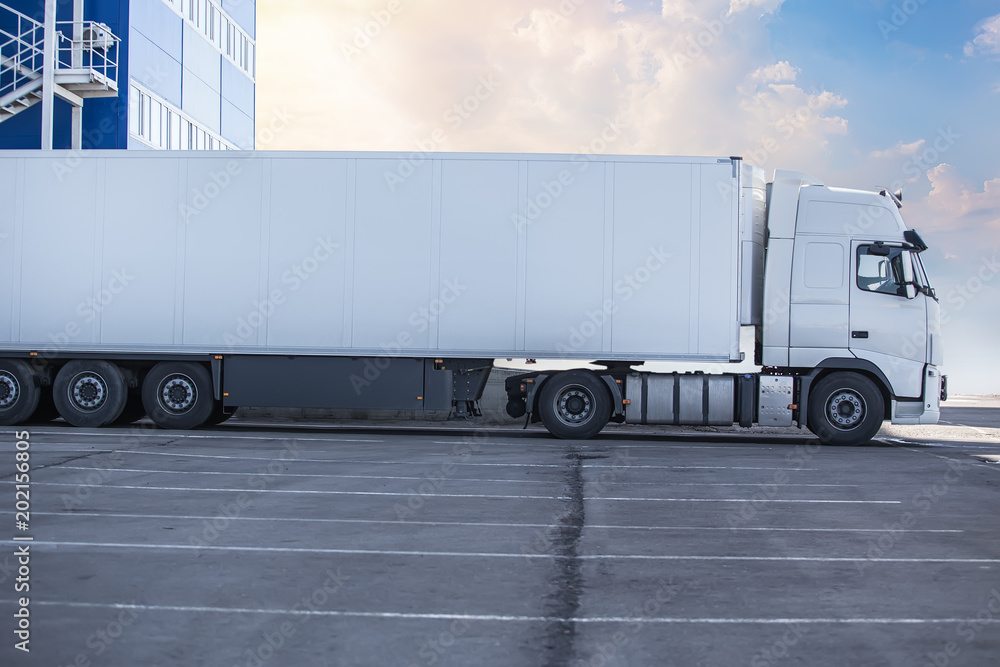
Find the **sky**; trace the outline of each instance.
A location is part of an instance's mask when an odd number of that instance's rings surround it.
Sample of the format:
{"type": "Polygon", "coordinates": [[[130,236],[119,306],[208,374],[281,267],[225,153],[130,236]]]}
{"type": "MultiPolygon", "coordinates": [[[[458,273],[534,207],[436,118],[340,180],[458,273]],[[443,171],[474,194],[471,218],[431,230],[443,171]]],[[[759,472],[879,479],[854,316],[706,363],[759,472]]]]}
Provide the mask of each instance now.
{"type": "Polygon", "coordinates": [[[1000,95],[1000,1],[987,0],[581,0],[258,0],[257,149],[536,152],[594,151],[616,154],[740,156],[771,173],[777,168],[808,172],[831,186],[871,189],[885,186],[904,189],[903,218],[932,246],[922,257],[940,298],[944,320],[946,367],[953,393],[1000,393],[1000,95]]]}

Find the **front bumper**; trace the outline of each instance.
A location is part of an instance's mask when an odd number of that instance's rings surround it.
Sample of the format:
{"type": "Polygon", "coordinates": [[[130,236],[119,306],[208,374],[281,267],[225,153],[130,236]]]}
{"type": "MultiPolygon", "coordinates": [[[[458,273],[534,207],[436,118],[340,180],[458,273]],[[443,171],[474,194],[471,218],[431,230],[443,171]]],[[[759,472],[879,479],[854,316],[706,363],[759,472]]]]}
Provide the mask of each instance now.
{"type": "Polygon", "coordinates": [[[940,402],[946,399],[947,395],[946,382],[946,377],[941,375],[935,366],[927,365],[924,372],[923,401],[900,401],[893,399],[892,404],[891,420],[893,424],[904,425],[915,425],[936,424],[940,417],[940,402]]]}

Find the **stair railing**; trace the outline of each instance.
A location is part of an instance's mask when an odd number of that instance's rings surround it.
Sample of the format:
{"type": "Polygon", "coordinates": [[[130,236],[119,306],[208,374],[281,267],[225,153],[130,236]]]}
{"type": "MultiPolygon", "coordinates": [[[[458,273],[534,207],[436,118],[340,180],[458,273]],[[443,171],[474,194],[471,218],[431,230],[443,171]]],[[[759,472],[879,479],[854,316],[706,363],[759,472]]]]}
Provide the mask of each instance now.
{"type": "Polygon", "coordinates": [[[44,25],[0,2],[0,10],[10,13],[17,23],[13,33],[0,29],[0,99],[40,76],[44,61],[44,53],[42,47],[44,39],[44,25]]]}
{"type": "Polygon", "coordinates": [[[56,72],[71,70],[77,71],[81,70],[94,72],[99,75],[98,79],[105,89],[117,90],[118,74],[118,60],[120,41],[105,24],[91,21],[77,22],[57,22],[56,72]],[[74,40],[72,35],[80,35],[80,39],[74,40]]]}

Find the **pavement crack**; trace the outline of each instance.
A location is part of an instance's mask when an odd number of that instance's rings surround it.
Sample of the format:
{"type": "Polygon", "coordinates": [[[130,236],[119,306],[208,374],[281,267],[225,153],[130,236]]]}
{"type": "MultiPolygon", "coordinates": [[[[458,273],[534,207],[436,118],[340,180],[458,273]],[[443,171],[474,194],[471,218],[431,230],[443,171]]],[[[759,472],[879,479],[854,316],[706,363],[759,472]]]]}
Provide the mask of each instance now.
{"type": "MultiPolygon", "coordinates": [[[[45,464],[33,464],[31,468],[32,472],[53,468],[57,468],[64,465],[102,455],[114,455],[126,452],[133,451],[147,447],[155,447],[168,445],[179,441],[183,439],[182,437],[175,437],[163,443],[138,443],[134,446],[130,447],[104,450],[95,450],[79,455],[66,458],[57,462],[45,464]]],[[[0,474],[0,480],[14,479],[17,471],[13,471],[9,474],[0,474]]],[[[38,447],[44,447],[45,442],[38,442],[38,447]]]]}
{"type": "MultiPolygon", "coordinates": [[[[36,465],[32,465],[31,470],[33,472],[50,468],[56,468],[63,465],[92,457],[97,455],[108,454],[112,453],[112,450],[98,450],[77,456],[73,456],[55,463],[36,465]]],[[[0,480],[3,480],[15,477],[16,471],[6,475],[0,475],[0,480]]]]}
{"type": "Polygon", "coordinates": [[[57,467],[92,457],[97,455],[108,454],[112,453],[112,450],[100,450],[96,451],[90,452],[79,456],[74,456],[55,463],[32,466],[34,471],[57,467]]]}
{"type": "Polygon", "coordinates": [[[583,464],[585,458],[571,448],[566,457],[569,463],[564,474],[564,479],[567,490],[566,510],[550,536],[550,551],[557,557],[554,561],[556,570],[547,602],[548,615],[559,620],[550,623],[547,629],[545,667],[565,667],[570,664],[573,655],[576,636],[576,624],[572,619],[578,617],[583,583],[579,553],[579,545],[585,523],[583,464]]]}

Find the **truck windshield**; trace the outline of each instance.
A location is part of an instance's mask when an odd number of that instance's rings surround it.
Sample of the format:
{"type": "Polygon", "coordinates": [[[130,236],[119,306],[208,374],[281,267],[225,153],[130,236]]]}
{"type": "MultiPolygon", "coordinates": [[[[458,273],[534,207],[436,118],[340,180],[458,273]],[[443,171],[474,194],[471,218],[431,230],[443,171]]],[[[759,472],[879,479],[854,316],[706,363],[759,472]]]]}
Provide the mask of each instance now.
{"type": "Polygon", "coordinates": [[[920,258],[920,253],[915,252],[911,252],[909,256],[913,258],[913,280],[917,285],[917,289],[933,299],[937,300],[937,294],[934,293],[934,289],[931,285],[931,281],[927,279],[927,273],[924,269],[924,265],[920,258]]]}
{"type": "Polygon", "coordinates": [[[932,288],[918,253],[914,252],[910,253],[912,258],[914,279],[921,290],[928,294],[931,294],[932,288]]]}

